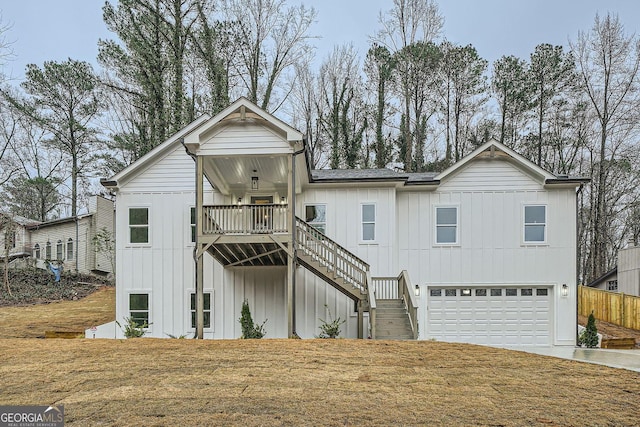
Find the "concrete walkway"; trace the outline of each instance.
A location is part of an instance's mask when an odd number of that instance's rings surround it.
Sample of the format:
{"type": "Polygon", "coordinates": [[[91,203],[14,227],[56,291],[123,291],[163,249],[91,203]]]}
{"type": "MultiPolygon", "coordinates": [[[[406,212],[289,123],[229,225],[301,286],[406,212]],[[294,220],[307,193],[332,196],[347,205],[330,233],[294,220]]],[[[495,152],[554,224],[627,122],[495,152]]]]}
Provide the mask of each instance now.
{"type": "Polygon", "coordinates": [[[510,348],[511,350],[522,351],[537,354],[603,365],[616,368],[620,368],[638,372],[640,372],[640,350],[619,350],[578,348],[570,347],[520,347],[516,348],[510,348]]]}

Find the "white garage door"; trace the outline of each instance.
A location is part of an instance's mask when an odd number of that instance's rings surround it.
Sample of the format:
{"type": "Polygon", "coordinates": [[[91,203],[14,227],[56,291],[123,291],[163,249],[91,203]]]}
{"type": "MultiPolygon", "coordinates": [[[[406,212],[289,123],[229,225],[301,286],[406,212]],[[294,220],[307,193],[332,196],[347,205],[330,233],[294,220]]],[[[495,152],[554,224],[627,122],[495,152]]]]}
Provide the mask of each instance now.
{"type": "Polygon", "coordinates": [[[495,287],[451,288],[429,287],[427,294],[427,338],[451,342],[459,342],[501,346],[512,346],[551,345],[552,314],[551,287],[495,287]]]}

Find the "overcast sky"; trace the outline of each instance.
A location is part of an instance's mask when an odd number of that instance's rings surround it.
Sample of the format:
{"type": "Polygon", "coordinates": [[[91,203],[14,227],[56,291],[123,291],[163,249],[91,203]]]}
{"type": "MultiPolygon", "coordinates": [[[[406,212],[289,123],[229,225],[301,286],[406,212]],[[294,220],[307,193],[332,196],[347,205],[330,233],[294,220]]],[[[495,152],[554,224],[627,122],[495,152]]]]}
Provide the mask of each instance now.
{"type": "MultiPolygon", "coordinates": [[[[577,32],[590,30],[596,14],[617,13],[625,26],[627,33],[637,33],[640,26],[640,1],[636,0],[440,0],[439,5],[445,20],[444,34],[447,39],[460,45],[473,44],[481,55],[491,63],[503,55],[511,54],[527,59],[537,44],[546,43],[568,46],[568,39],[576,40],[577,32]]],[[[102,22],[102,0],[0,0],[0,8],[3,24],[12,26],[5,38],[13,42],[15,59],[4,66],[5,73],[19,80],[23,77],[26,64],[33,63],[40,65],[46,60],[62,61],[70,57],[95,63],[98,38],[113,38],[102,22]]],[[[378,12],[390,10],[393,0],[303,0],[306,5],[315,7],[318,11],[317,21],[312,28],[311,34],[321,37],[316,40],[318,63],[338,44],[353,43],[363,58],[367,51],[369,38],[378,28],[378,12]]],[[[300,2],[288,0],[292,5],[300,2]]]]}

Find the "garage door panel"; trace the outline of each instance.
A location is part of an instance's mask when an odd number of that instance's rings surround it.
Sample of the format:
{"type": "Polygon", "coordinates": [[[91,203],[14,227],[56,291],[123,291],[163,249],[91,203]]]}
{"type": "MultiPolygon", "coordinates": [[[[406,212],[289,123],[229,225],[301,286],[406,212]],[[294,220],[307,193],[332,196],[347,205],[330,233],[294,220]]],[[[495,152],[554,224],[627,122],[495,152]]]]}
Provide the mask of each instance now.
{"type": "Polygon", "coordinates": [[[551,345],[551,295],[550,288],[537,288],[532,286],[526,288],[502,287],[476,288],[470,287],[471,295],[463,295],[460,289],[448,292],[442,291],[441,296],[427,297],[427,337],[443,341],[472,343],[502,346],[551,345]]]}

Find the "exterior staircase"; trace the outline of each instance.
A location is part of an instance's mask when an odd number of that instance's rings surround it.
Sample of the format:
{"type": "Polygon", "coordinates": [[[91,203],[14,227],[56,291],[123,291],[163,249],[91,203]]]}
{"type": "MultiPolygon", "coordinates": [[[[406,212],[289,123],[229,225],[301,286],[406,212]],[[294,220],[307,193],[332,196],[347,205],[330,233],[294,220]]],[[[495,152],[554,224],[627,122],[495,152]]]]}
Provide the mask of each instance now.
{"type": "Polygon", "coordinates": [[[401,299],[380,299],[376,301],[376,313],[375,326],[376,334],[375,339],[398,340],[410,340],[414,339],[414,332],[411,326],[411,322],[404,303],[401,299]]]}

